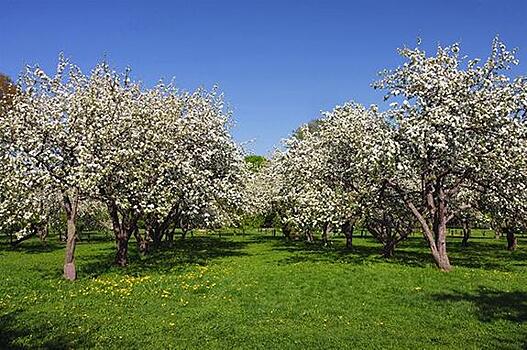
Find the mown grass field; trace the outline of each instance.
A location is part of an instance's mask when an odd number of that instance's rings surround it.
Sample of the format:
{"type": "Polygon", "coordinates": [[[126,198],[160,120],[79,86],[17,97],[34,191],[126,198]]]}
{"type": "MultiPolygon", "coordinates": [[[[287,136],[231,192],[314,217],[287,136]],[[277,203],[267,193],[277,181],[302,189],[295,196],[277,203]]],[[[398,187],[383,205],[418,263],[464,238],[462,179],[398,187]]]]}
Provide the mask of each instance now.
{"type": "Polygon", "coordinates": [[[362,349],[523,349],[527,342],[527,242],[519,240],[520,250],[511,253],[504,249],[505,241],[488,238],[472,238],[469,248],[461,250],[459,238],[450,239],[449,246],[455,271],[443,274],[433,267],[423,240],[417,236],[404,243],[393,260],[386,261],[378,256],[379,246],[369,238],[356,238],[354,252],[344,252],[342,240],[337,238],[331,248],[297,242],[287,242],[279,237],[253,232],[244,236],[199,235],[177,243],[172,247],[140,260],[132,247],[130,267],[122,269],[111,266],[114,252],[113,242],[79,243],[77,250],[78,281],[69,283],[61,279],[63,248],[52,236],[46,248],[37,241],[24,242],[16,251],[4,246],[0,253],[0,348],[26,349],[43,348],[158,349],[185,348],[218,349],[341,349],[345,348],[362,349]]]}

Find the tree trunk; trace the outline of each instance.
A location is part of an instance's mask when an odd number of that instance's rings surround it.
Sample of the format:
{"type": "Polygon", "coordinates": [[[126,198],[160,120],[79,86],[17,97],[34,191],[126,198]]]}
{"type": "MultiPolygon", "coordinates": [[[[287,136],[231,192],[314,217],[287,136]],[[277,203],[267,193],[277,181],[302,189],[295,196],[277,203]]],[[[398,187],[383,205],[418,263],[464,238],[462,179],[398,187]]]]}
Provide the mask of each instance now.
{"type": "Polygon", "coordinates": [[[130,209],[122,214],[120,219],[119,212],[116,204],[114,200],[109,200],[107,204],[115,237],[117,251],[116,253],[115,264],[121,267],[128,265],[128,243],[131,236],[134,233],[138,230],[137,223],[138,218],[130,209]]]}
{"type": "Polygon", "coordinates": [[[445,203],[439,200],[437,211],[434,215],[434,224],[432,228],[428,225],[427,221],[411,201],[405,201],[408,207],[420,223],[423,230],[423,234],[430,248],[432,256],[437,267],[441,270],[446,272],[452,270],[446,249],[446,237],[447,229],[446,225],[447,221],[445,203]]]}
{"type": "Polygon", "coordinates": [[[171,247],[173,246],[174,234],[175,233],[171,231],[166,233],[166,241],[168,242],[168,246],[171,247]]]}
{"type": "Polygon", "coordinates": [[[423,174],[423,195],[422,199],[426,202],[428,210],[431,214],[433,222],[431,228],[427,219],[408,197],[406,193],[396,184],[390,181],[387,182],[391,186],[398,192],[405,203],[419,222],[423,230],[423,234],[430,248],[434,261],[438,268],[444,271],[451,271],[451,267],[446,248],[446,240],[448,216],[447,209],[447,203],[449,194],[444,191],[443,184],[444,177],[440,177],[430,182],[426,181],[426,174],[423,174]]]}
{"type": "Polygon", "coordinates": [[[436,242],[436,254],[434,257],[437,267],[443,271],[450,271],[451,267],[446,248],[446,238],[447,234],[446,219],[446,215],[440,214],[438,218],[439,223],[436,228],[435,232],[436,242]]]}
{"type": "Polygon", "coordinates": [[[495,231],[495,239],[498,240],[500,239],[501,235],[500,229],[498,228],[496,228],[495,231]]]}
{"type": "Polygon", "coordinates": [[[174,235],[177,228],[177,224],[179,219],[177,211],[173,210],[163,221],[156,219],[152,220],[149,226],[153,243],[154,248],[160,248],[164,237],[168,245],[173,247],[174,235]],[[170,228],[172,224],[172,229],[170,228]]]}
{"type": "Polygon", "coordinates": [[[67,228],[66,247],[65,251],[64,274],[64,278],[72,281],[76,279],[76,275],[75,258],[74,254],[75,252],[77,235],[76,234],[76,227],[75,222],[77,210],[78,200],[75,195],[73,199],[67,194],[63,194],[63,202],[66,213],[67,223],[67,228]]]}
{"type": "Polygon", "coordinates": [[[429,242],[432,253],[436,266],[441,270],[446,272],[451,271],[452,268],[447,254],[446,247],[446,227],[444,229],[440,227],[437,233],[436,231],[437,243],[429,242]]]}
{"type": "Polygon", "coordinates": [[[343,224],[341,228],[344,235],[346,239],[346,249],[352,250],[353,246],[353,238],[354,224],[350,221],[348,221],[343,224]]]}
{"type": "Polygon", "coordinates": [[[48,230],[48,226],[47,222],[42,222],[37,224],[36,229],[37,235],[42,243],[45,243],[47,239],[49,231],[48,230]]]}
{"type": "Polygon", "coordinates": [[[158,230],[152,228],[151,235],[153,238],[153,244],[154,248],[159,248],[161,245],[162,240],[163,236],[158,230]]]}
{"type": "Polygon", "coordinates": [[[134,235],[136,239],[138,252],[143,256],[147,255],[147,254],[149,250],[149,242],[148,237],[143,237],[140,233],[138,228],[136,228],[134,232],[134,235]]]}
{"type": "MultiPolygon", "coordinates": [[[[435,248],[436,254],[434,254],[434,249],[432,251],[437,267],[443,271],[450,271],[451,267],[446,248],[447,226],[447,221],[446,204],[443,200],[439,199],[437,206],[437,211],[434,218],[434,223],[433,227],[435,236],[435,248]]],[[[442,198],[442,193],[438,196],[442,198]]]]}
{"type": "Polygon", "coordinates": [[[122,232],[117,238],[116,236],[117,251],[115,261],[116,265],[120,266],[121,267],[127,266],[128,262],[128,248],[129,236],[125,233],[127,232],[122,232]]]}
{"type": "Polygon", "coordinates": [[[281,230],[283,235],[288,239],[291,239],[291,230],[288,224],[282,224],[281,230]]]}
{"type": "Polygon", "coordinates": [[[510,251],[515,251],[517,247],[517,238],[514,232],[514,230],[510,229],[506,229],[507,245],[507,249],[510,251]]]}
{"type": "Polygon", "coordinates": [[[390,241],[385,244],[384,244],[382,252],[383,257],[387,259],[391,258],[393,257],[395,252],[396,240],[390,240],[390,241]]]}
{"type": "MultiPolygon", "coordinates": [[[[22,242],[31,238],[34,237],[35,233],[36,232],[30,232],[30,233],[18,239],[14,240],[13,240],[11,236],[11,243],[10,241],[11,246],[15,247],[16,246],[22,242]]],[[[12,235],[12,233],[9,234],[12,235]]]]}
{"type": "Polygon", "coordinates": [[[145,227],[147,232],[147,236],[151,237],[152,241],[153,248],[158,249],[161,245],[162,241],[164,237],[165,232],[161,230],[161,226],[157,220],[155,219],[149,219],[151,220],[147,220],[145,227]]]}
{"type": "Polygon", "coordinates": [[[322,239],[324,246],[327,246],[329,243],[329,232],[331,229],[331,224],[328,222],[327,222],[323,225],[322,232],[322,239]]]}
{"type": "Polygon", "coordinates": [[[463,247],[467,247],[468,245],[468,241],[470,237],[471,231],[470,226],[467,220],[463,220],[462,222],[463,228],[463,237],[461,245],[463,247]]]}

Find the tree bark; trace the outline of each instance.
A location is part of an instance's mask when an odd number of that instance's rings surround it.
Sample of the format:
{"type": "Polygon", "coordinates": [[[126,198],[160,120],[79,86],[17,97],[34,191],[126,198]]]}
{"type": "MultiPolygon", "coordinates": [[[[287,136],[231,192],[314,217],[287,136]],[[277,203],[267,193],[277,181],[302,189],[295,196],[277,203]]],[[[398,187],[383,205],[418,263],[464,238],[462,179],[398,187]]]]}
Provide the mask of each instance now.
{"type": "Polygon", "coordinates": [[[153,227],[151,231],[151,235],[153,238],[153,244],[154,248],[159,248],[161,245],[162,239],[164,235],[158,230],[154,228],[153,227]]]}
{"type": "Polygon", "coordinates": [[[119,216],[119,212],[115,201],[109,200],[107,204],[111,220],[116,242],[117,251],[116,253],[115,264],[121,267],[128,265],[128,243],[131,236],[137,229],[137,220],[138,218],[130,209],[121,214],[121,219],[119,216]]]}
{"type": "Polygon", "coordinates": [[[331,229],[331,223],[327,222],[323,225],[322,230],[322,239],[324,246],[327,246],[329,243],[329,232],[331,229]]]}
{"type": "Polygon", "coordinates": [[[283,235],[288,239],[291,239],[291,230],[288,224],[282,224],[281,230],[283,235]]]}
{"type": "Polygon", "coordinates": [[[387,243],[383,246],[382,254],[384,258],[388,259],[393,257],[395,252],[396,240],[394,240],[387,243]]]}
{"type": "Polygon", "coordinates": [[[314,242],[314,238],[312,233],[310,233],[312,232],[308,230],[305,232],[306,238],[308,243],[312,243],[314,242]]]}
{"type": "Polygon", "coordinates": [[[500,239],[501,235],[500,229],[498,228],[497,228],[493,231],[495,231],[495,239],[498,240],[500,239]]]}
{"type": "MultiPolygon", "coordinates": [[[[18,239],[14,240],[13,240],[11,236],[11,240],[10,243],[13,248],[22,242],[31,238],[34,237],[35,233],[36,232],[32,232],[18,239]]],[[[9,234],[12,235],[12,233],[9,234]]]]}
{"type": "Polygon", "coordinates": [[[148,237],[143,237],[140,233],[138,228],[136,228],[134,232],[134,235],[136,239],[137,247],[139,253],[143,256],[147,255],[149,248],[149,241],[148,237]]]}
{"type": "Polygon", "coordinates": [[[517,247],[517,238],[515,234],[513,229],[506,229],[507,245],[507,250],[511,251],[515,251],[517,247]]]}
{"type": "Polygon", "coordinates": [[[375,221],[369,222],[371,223],[366,222],[367,229],[370,233],[378,242],[382,244],[382,248],[380,253],[385,259],[392,258],[395,254],[395,249],[399,243],[407,238],[411,232],[411,227],[408,229],[402,226],[398,226],[389,221],[392,219],[386,218],[381,221],[373,222],[375,221]]]}
{"type": "Polygon", "coordinates": [[[468,245],[468,241],[470,237],[471,231],[470,226],[467,220],[463,220],[462,222],[463,228],[463,238],[461,244],[462,247],[467,247],[468,245]]]}
{"type": "Polygon", "coordinates": [[[116,265],[120,266],[121,267],[127,266],[128,262],[128,243],[129,239],[128,235],[124,234],[123,234],[116,238],[117,247],[117,251],[115,261],[116,265]]]}
{"type": "Polygon", "coordinates": [[[173,246],[174,236],[174,232],[170,231],[166,233],[166,241],[168,242],[168,246],[171,247],[173,246]]]}
{"type": "Polygon", "coordinates": [[[76,242],[77,238],[76,231],[76,227],[75,223],[77,211],[78,201],[77,195],[74,195],[71,199],[69,194],[65,193],[63,195],[63,203],[66,214],[67,224],[67,228],[66,247],[65,251],[64,274],[64,278],[72,281],[76,279],[75,255],[76,242]]]}
{"type": "Polygon", "coordinates": [[[341,229],[346,239],[346,249],[351,250],[353,247],[353,239],[354,223],[351,221],[347,221],[342,225],[341,229]]]}
{"type": "Polygon", "coordinates": [[[163,239],[166,235],[166,240],[169,244],[171,246],[173,242],[174,233],[178,223],[181,225],[181,212],[179,208],[179,203],[174,205],[166,216],[162,218],[154,216],[150,216],[146,221],[147,230],[151,239],[153,243],[154,248],[160,247],[163,239]],[[170,230],[171,225],[175,229],[170,230]]]}
{"type": "Polygon", "coordinates": [[[446,272],[452,270],[446,249],[446,232],[447,230],[446,225],[447,221],[445,209],[445,204],[439,201],[437,211],[434,215],[434,224],[431,229],[426,220],[412,202],[405,199],[407,205],[419,222],[423,230],[423,234],[430,248],[432,256],[437,267],[441,270],[446,272]]]}
{"type": "Polygon", "coordinates": [[[438,227],[437,236],[437,257],[435,257],[436,264],[440,270],[447,272],[451,270],[451,265],[447,254],[446,245],[446,236],[447,232],[446,223],[442,224],[438,227]]]}
{"type": "Polygon", "coordinates": [[[164,232],[160,229],[160,225],[157,219],[150,217],[145,220],[145,223],[146,235],[151,238],[151,242],[153,246],[153,248],[159,248],[161,245],[162,240],[164,236],[164,232]]]}
{"type": "Polygon", "coordinates": [[[35,228],[36,232],[36,233],[42,243],[45,243],[47,239],[49,231],[48,230],[48,223],[44,221],[44,222],[37,223],[35,228]]]}

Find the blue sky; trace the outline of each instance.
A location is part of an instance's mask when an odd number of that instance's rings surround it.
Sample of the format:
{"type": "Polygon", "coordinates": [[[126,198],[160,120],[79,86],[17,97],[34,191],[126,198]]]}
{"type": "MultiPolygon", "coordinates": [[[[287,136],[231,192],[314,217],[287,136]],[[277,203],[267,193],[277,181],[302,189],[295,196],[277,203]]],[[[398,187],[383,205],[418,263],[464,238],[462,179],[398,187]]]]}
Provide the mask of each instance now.
{"type": "Polygon", "coordinates": [[[414,46],[417,37],[421,37],[425,48],[432,52],[438,43],[445,44],[460,40],[463,52],[471,56],[481,57],[487,55],[493,37],[497,34],[511,47],[519,47],[520,68],[516,72],[525,75],[527,64],[527,1],[372,1],[333,1],[329,0],[279,1],[198,1],[48,1],[0,0],[0,71],[15,78],[26,64],[38,64],[46,70],[54,70],[58,54],[62,51],[86,71],[105,55],[116,68],[132,67],[135,78],[151,86],[160,78],[175,78],[179,87],[188,90],[201,86],[209,88],[218,83],[234,111],[236,125],[233,131],[237,140],[243,142],[254,140],[247,148],[257,154],[266,154],[296,127],[318,116],[320,111],[351,100],[367,105],[381,102],[383,93],[369,87],[381,69],[396,67],[401,61],[394,50],[405,45],[414,46]]]}

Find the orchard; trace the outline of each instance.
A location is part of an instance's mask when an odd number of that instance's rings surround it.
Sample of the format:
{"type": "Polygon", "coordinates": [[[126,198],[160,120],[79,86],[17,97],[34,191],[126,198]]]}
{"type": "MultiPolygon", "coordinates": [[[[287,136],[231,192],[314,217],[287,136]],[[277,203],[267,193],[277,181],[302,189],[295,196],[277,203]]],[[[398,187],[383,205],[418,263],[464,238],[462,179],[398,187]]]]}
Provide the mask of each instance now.
{"type": "Polygon", "coordinates": [[[169,349],[174,344],[155,336],[168,332],[191,347],[271,346],[279,349],[295,343],[299,347],[414,347],[440,339],[446,347],[480,347],[477,339],[462,341],[477,331],[494,348],[504,344],[488,334],[502,333],[514,347],[524,341],[526,314],[525,235],[527,231],[527,78],[510,73],[519,64],[516,53],[495,37],[486,59],[468,58],[459,43],[439,47],[432,55],[420,47],[399,49],[402,65],[382,71],[371,87],[383,92],[386,100],[367,107],[352,100],[341,104],[291,133],[268,157],[252,155],[231,135],[235,117],[218,87],[187,91],[163,80],[151,87],[133,79],[132,69],[118,70],[102,60],[87,73],[60,53],[55,71],[48,72],[36,65],[27,67],[15,82],[0,75],[0,202],[1,268],[5,281],[0,284],[2,320],[0,347],[27,348],[134,346],[169,349]],[[25,311],[30,331],[13,337],[20,325],[8,317],[25,311]],[[39,327],[52,327],[68,333],[60,340],[52,333],[31,339],[39,327]],[[468,315],[473,308],[495,308],[488,320],[468,315]],[[424,324],[408,338],[395,339],[381,331],[402,332],[424,324]],[[126,331],[143,329],[154,337],[127,336],[126,331]],[[56,317],[47,326],[39,324],[41,312],[56,317]],[[437,312],[424,322],[428,306],[437,312]],[[452,331],[446,334],[438,325],[446,324],[452,331]],[[505,285],[514,295],[498,292],[505,285]],[[464,299],[460,310],[451,303],[464,299]],[[121,342],[123,334],[134,342],[121,342]],[[70,330],[71,319],[79,329],[70,330]],[[224,320],[215,324],[214,314],[224,320]],[[272,328],[278,337],[267,335],[272,328]]]}

